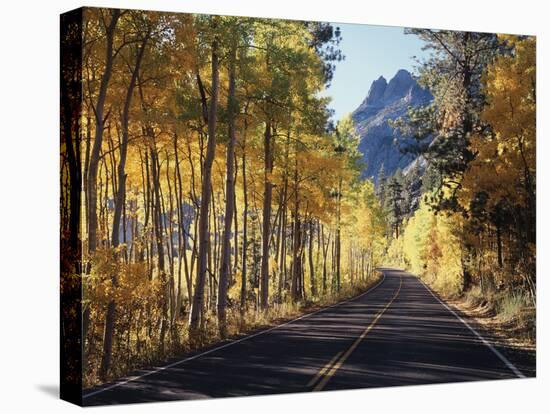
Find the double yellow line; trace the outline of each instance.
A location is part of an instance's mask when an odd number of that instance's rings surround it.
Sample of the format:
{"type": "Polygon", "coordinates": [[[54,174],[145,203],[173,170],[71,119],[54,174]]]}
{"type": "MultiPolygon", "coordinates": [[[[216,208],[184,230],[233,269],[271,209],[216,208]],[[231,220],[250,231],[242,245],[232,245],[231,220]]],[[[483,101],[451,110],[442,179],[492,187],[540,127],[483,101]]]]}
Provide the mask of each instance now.
{"type": "Polygon", "coordinates": [[[376,316],[374,320],[371,323],[361,334],[346,351],[339,352],[317,373],[307,385],[307,387],[311,387],[316,384],[312,390],[313,391],[319,391],[323,389],[337,371],[344,363],[370,331],[371,331],[377,322],[398,296],[400,292],[402,284],[402,279],[400,276],[400,281],[398,289],[392,298],[376,316]]]}

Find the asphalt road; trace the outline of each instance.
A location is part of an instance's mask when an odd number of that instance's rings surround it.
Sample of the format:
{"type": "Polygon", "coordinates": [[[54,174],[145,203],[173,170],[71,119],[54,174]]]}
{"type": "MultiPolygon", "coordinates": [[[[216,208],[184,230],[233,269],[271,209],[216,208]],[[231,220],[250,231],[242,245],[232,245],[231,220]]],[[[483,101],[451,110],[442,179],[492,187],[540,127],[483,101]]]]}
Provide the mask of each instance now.
{"type": "Polygon", "coordinates": [[[137,372],[112,384],[84,391],[83,405],[95,405],[273,394],[282,393],[410,385],[530,377],[535,376],[535,353],[520,352],[493,346],[491,339],[471,320],[445,305],[416,276],[394,269],[380,269],[384,274],[384,279],[364,295],[265,331],[231,342],[226,342],[205,351],[168,362],[165,366],[137,372]]]}

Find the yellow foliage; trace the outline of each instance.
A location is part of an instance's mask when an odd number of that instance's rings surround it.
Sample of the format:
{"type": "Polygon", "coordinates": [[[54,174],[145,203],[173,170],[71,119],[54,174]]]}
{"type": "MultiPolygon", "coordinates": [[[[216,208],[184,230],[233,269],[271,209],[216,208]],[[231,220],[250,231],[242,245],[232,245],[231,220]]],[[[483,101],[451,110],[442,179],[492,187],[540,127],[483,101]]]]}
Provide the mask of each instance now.
{"type": "Polygon", "coordinates": [[[513,54],[498,57],[494,64],[490,66],[485,77],[487,99],[489,103],[482,114],[482,119],[490,125],[494,133],[490,137],[478,135],[474,136],[471,145],[477,156],[465,174],[459,199],[466,208],[476,193],[483,192],[489,194],[488,209],[492,208],[503,199],[525,207],[534,190],[536,155],[536,102],[535,98],[536,72],[536,38],[507,35],[500,38],[513,48],[513,54]]]}
{"type": "Polygon", "coordinates": [[[419,208],[406,224],[400,238],[393,240],[388,249],[388,256],[393,265],[404,266],[413,273],[421,277],[439,291],[451,294],[459,293],[462,287],[461,241],[457,232],[457,224],[461,221],[455,216],[447,217],[440,214],[436,215],[424,201],[419,208]]]}

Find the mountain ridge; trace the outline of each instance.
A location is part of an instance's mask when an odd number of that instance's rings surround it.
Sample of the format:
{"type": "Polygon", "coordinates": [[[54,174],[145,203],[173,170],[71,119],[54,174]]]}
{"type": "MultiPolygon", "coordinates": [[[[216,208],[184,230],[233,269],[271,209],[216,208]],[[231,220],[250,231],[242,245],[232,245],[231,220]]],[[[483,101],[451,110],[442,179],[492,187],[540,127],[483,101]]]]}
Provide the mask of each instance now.
{"type": "Polygon", "coordinates": [[[434,99],[428,90],[421,87],[407,70],[401,69],[388,81],[382,76],[372,82],[367,95],[361,104],[352,114],[360,140],[359,149],[363,155],[363,161],[367,164],[363,172],[363,177],[372,178],[377,184],[377,176],[380,169],[383,164],[386,175],[393,175],[397,169],[406,170],[414,162],[422,164],[424,160],[417,160],[417,157],[411,154],[402,153],[399,148],[414,138],[404,135],[399,131],[391,126],[389,122],[407,116],[407,112],[410,107],[419,107],[427,105],[434,99]]]}

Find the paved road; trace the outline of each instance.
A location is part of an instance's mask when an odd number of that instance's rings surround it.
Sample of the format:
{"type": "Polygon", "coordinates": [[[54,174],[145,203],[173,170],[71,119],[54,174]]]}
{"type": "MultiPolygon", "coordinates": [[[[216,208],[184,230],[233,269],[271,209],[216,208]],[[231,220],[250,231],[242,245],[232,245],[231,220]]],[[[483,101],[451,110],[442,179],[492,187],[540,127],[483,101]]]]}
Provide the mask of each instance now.
{"type": "Polygon", "coordinates": [[[394,269],[382,269],[385,279],[364,295],[253,336],[212,348],[205,353],[187,356],[154,370],[137,372],[132,376],[102,388],[86,390],[83,405],[93,405],[240,396],[390,386],[527,377],[535,375],[533,355],[520,355],[501,348],[492,347],[489,339],[472,321],[450,309],[434,295],[413,275],[394,269]]]}

